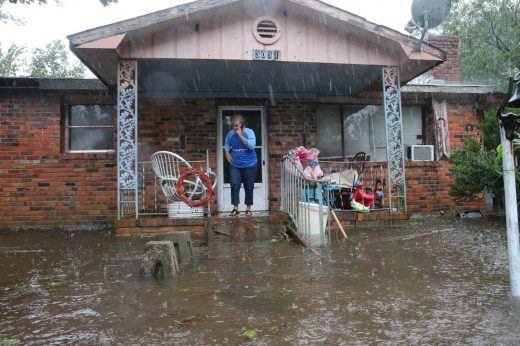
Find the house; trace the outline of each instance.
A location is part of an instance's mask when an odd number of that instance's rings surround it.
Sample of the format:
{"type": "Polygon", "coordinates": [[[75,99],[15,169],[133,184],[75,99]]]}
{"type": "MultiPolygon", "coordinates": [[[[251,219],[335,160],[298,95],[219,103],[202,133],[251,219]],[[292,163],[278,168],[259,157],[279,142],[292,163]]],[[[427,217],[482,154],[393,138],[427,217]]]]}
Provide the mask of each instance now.
{"type": "Polygon", "coordinates": [[[459,85],[456,55],[445,54],[456,49],[456,38],[442,38],[419,45],[418,40],[316,0],[201,0],[68,36],[71,49],[100,81],[5,78],[0,81],[1,176],[0,198],[0,228],[10,228],[54,225],[62,227],[100,227],[119,219],[144,217],[151,210],[164,209],[165,202],[155,184],[149,161],[152,153],[159,150],[174,151],[203,169],[211,166],[221,178],[212,208],[223,213],[231,209],[228,177],[223,152],[223,140],[233,113],[241,112],[257,135],[257,152],[261,163],[255,186],[255,211],[277,211],[280,205],[280,161],[289,149],[299,146],[318,147],[321,151],[320,160],[346,160],[359,151],[368,152],[371,162],[384,170],[390,192],[402,199],[394,206],[418,214],[483,207],[483,199],[461,204],[448,197],[448,185],[452,180],[447,155],[461,146],[465,137],[477,135],[475,124],[482,111],[494,102],[493,90],[487,87],[459,85]],[[430,150],[429,161],[414,161],[405,155],[408,148],[430,150]],[[433,71],[430,80],[416,81],[428,71],[433,71]]]}

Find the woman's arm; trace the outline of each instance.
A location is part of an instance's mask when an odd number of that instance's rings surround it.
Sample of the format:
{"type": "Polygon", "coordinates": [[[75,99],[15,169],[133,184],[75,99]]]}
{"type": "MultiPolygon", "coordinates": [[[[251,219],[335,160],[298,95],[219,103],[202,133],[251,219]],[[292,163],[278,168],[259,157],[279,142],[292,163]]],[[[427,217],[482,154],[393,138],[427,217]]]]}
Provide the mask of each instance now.
{"type": "Polygon", "coordinates": [[[230,133],[229,131],[225,138],[225,144],[224,142],[225,152],[227,153],[231,150],[230,139],[232,132],[231,130],[230,133]]]}
{"type": "Polygon", "coordinates": [[[241,132],[237,134],[240,138],[243,144],[247,146],[250,150],[254,150],[256,146],[256,137],[254,131],[248,128],[246,128],[241,132]],[[243,134],[244,131],[247,135],[247,139],[243,134]]]}
{"type": "Polygon", "coordinates": [[[225,154],[226,160],[230,163],[232,163],[232,157],[230,153],[231,147],[230,142],[230,138],[232,134],[232,131],[231,131],[226,135],[224,144],[225,148],[225,154]]]}

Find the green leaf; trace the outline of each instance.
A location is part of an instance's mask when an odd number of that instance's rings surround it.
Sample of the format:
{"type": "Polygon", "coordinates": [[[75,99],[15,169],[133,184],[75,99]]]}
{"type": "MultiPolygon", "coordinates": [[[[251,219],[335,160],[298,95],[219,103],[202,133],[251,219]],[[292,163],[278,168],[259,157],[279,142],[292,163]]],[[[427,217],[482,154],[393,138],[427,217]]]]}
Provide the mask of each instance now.
{"type": "Polygon", "coordinates": [[[25,64],[25,60],[22,59],[22,56],[27,48],[13,44],[7,49],[5,56],[0,49],[0,76],[7,77],[14,77],[18,75],[21,71],[25,64]]]}
{"type": "Polygon", "coordinates": [[[68,60],[68,54],[65,45],[59,40],[55,40],[46,45],[45,49],[38,48],[34,49],[31,61],[29,65],[29,72],[31,77],[72,78],[83,78],[86,68],[81,63],[77,63],[71,66],[68,60]]]}
{"type": "Polygon", "coordinates": [[[50,288],[54,288],[61,287],[63,284],[63,282],[57,281],[52,281],[51,282],[50,281],[48,285],[50,288]]]}
{"type": "Polygon", "coordinates": [[[450,184],[449,196],[462,199],[472,199],[482,192],[488,192],[496,194],[503,189],[500,162],[496,160],[497,155],[494,150],[481,150],[480,145],[474,138],[468,138],[465,142],[466,146],[453,152],[450,158],[452,165],[451,171],[455,177],[454,183],[450,184]]]}
{"type": "Polygon", "coordinates": [[[248,340],[252,340],[252,339],[256,338],[257,335],[255,330],[251,329],[247,329],[249,330],[246,330],[244,334],[245,336],[248,340]]]}

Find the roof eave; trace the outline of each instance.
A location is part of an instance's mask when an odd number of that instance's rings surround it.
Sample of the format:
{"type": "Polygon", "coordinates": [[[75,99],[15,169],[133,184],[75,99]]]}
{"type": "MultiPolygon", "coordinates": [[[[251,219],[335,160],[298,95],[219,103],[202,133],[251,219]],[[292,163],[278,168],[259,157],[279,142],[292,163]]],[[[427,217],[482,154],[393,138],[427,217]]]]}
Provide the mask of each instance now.
{"type": "Polygon", "coordinates": [[[145,27],[155,25],[183,17],[188,17],[199,12],[206,11],[225,5],[236,3],[242,0],[200,0],[189,3],[158,11],[129,19],[87,30],[74,34],[68,35],[67,38],[74,47],[85,44],[89,42],[139,29],[145,27]]]}

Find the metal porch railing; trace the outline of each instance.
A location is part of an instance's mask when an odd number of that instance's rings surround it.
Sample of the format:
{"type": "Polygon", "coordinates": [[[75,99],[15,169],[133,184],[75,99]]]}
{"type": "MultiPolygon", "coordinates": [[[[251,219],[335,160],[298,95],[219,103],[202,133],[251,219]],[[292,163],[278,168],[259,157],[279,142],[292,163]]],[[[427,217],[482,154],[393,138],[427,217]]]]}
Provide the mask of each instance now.
{"type": "MultiPolygon", "coordinates": [[[[142,216],[168,215],[168,201],[159,185],[158,180],[153,170],[151,161],[138,161],[138,213],[137,217],[142,216]]],[[[206,160],[185,160],[193,167],[206,172],[210,166],[209,159],[209,151],[206,151],[206,160]]],[[[178,209],[178,214],[189,214],[190,207],[179,201],[180,206],[178,209]]],[[[186,154],[182,152],[174,151],[182,155],[186,154]]]]}
{"type": "MultiPolygon", "coordinates": [[[[336,212],[350,209],[349,197],[354,191],[353,186],[356,179],[364,182],[364,190],[373,194],[377,181],[382,184],[384,195],[383,199],[377,201],[377,208],[371,211],[398,211],[388,206],[391,205],[388,195],[386,162],[324,161],[319,162],[324,174],[324,178],[317,180],[309,179],[302,170],[301,166],[297,165],[290,157],[285,157],[281,163],[281,211],[287,213],[294,224],[300,237],[311,246],[316,245],[324,245],[330,240],[327,232],[329,224],[328,219],[329,214],[336,216],[336,212]],[[349,171],[356,172],[351,176],[346,178],[338,173],[349,171]],[[335,177],[333,182],[331,177],[335,177]]],[[[340,228],[339,221],[334,217],[340,228]]]]}
{"type": "Polygon", "coordinates": [[[290,157],[285,157],[281,163],[281,211],[286,212],[294,224],[299,235],[307,244],[308,246],[323,245],[328,242],[325,232],[327,224],[328,214],[328,206],[324,205],[323,188],[323,181],[317,180],[309,179],[290,157]]]}

